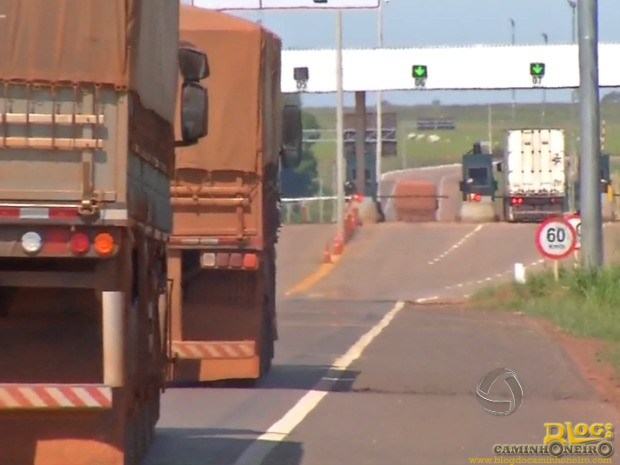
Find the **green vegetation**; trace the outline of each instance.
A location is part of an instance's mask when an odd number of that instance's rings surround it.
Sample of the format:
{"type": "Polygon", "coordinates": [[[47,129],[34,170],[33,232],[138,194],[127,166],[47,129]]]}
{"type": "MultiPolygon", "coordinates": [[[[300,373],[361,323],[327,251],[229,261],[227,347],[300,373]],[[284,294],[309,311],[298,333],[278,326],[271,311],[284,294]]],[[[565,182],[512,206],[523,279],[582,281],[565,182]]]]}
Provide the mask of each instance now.
{"type": "MultiPolygon", "coordinates": [[[[314,142],[304,142],[300,165],[295,169],[291,169],[283,170],[281,179],[282,197],[311,197],[318,193],[318,165],[313,148],[314,142]]],[[[302,111],[302,124],[305,129],[320,129],[315,115],[306,111],[302,111]]],[[[301,105],[300,99],[298,95],[293,95],[284,100],[286,104],[292,104],[301,105]]]]}
{"type": "Polygon", "coordinates": [[[561,269],[559,282],[555,281],[552,273],[547,272],[530,275],[526,284],[514,283],[483,289],[473,296],[473,303],[477,308],[518,311],[548,320],[568,333],[577,336],[602,340],[609,344],[610,349],[606,356],[616,369],[620,371],[620,319],[617,312],[620,307],[620,266],[615,265],[598,272],[561,269]]]}
{"type": "MultiPolygon", "coordinates": [[[[511,104],[481,105],[471,106],[423,105],[410,107],[400,107],[385,103],[384,112],[396,112],[398,116],[398,157],[384,157],[382,171],[459,162],[462,155],[470,149],[473,142],[477,140],[488,140],[490,127],[493,145],[497,148],[502,146],[504,130],[511,128],[536,127],[556,127],[565,129],[568,136],[569,149],[573,142],[572,133],[578,138],[578,108],[569,104],[549,103],[545,106],[545,119],[542,125],[543,104],[525,104],[517,105],[513,122],[511,104]],[[439,118],[442,117],[451,118],[456,121],[457,129],[453,131],[416,131],[416,121],[420,118],[439,118]],[[430,142],[427,137],[414,139],[418,133],[426,135],[435,134],[441,138],[435,142],[430,142]],[[489,125],[489,107],[491,116],[489,125]]],[[[612,155],[620,156],[620,102],[613,97],[601,102],[601,115],[606,124],[605,150],[612,155]]],[[[318,140],[313,148],[318,164],[319,175],[326,185],[332,186],[332,173],[336,150],[335,142],[318,140]]],[[[324,130],[335,130],[335,108],[306,108],[315,116],[319,127],[324,130]]],[[[353,112],[354,108],[345,108],[345,113],[353,112]]]]}

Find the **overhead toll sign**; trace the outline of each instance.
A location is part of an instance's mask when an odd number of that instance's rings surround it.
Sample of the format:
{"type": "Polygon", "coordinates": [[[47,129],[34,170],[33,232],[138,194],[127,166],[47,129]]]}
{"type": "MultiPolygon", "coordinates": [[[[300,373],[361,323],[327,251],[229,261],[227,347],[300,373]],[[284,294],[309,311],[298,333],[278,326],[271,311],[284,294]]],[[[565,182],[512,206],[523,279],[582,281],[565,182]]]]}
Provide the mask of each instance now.
{"type": "Polygon", "coordinates": [[[365,9],[378,8],[380,0],[193,0],[194,6],[207,9],[222,10],[267,10],[298,9],[365,9]]]}
{"type": "MultiPolygon", "coordinates": [[[[343,87],[345,92],[366,91],[403,91],[420,89],[415,73],[423,74],[421,66],[426,67],[425,90],[493,90],[542,88],[553,89],[575,89],[579,87],[579,56],[577,46],[572,44],[556,45],[501,46],[488,45],[457,47],[441,47],[390,49],[344,49],[343,54],[343,87]],[[490,63],[502,63],[502,66],[489,66],[490,63]]],[[[282,91],[287,92],[298,92],[293,72],[295,67],[308,67],[310,74],[305,93],[329,93],[337,91],[336,66],[336,49],[291,50],[286,48],[282,53],[282,91]]],[[[599,56],[599,82],[601,87],[620,87],[620,44],[602,43],[598,46],[599,56]]]]}

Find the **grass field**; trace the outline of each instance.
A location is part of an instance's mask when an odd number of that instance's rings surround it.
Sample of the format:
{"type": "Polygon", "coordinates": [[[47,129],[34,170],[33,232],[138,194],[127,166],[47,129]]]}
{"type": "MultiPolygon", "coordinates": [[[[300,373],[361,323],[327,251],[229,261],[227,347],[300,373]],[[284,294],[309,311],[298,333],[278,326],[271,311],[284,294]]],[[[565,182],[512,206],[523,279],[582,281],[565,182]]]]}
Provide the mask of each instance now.
{"type": "MultiPolygon", "coordinates": [[[[517,105],[514,124],[512,118],[512,109],[510,104],[499,104],[489,107],[485,105],[473,106],[427,106],[406,107],[384,106],[384,112],[396,112],[398,116],[397,140],[398,156],[383,158],[383,171],[459,162],[462,154],[468,151],[475,140],[489,140],[489,127],[494,147],[501,147],[503,143],[503,132],[508,128],[547,127],[560,128],[566,130],[568,147],[570,151],[573,139],[578,147],[578,140],[572,138],[573,131],[578,138],[578,109],[569,104],[548,103],[545,107],[545,123],[542,123],[542,104],[517,105]],[[432,131],[424,132],[426,136],[434,134],[440,137],[439,142],[429,142],[427,137],[418,141],[409,137],[412,133],[417,135],[416,120],[420,118],[438,118],[440,117],[452,118],[456,121],[457,129],[452,131],[432,131]]],[[[605,151],[620,158],[620,103],[603,103],[601,107],[601,114],[606,126],[605,151]]],[[[332,186],[332,172],[336,150],[336,142],[319,142],[313,147],[319,166],[319,173],[326,186],[332,186]]],[[[335,108],[308,108],[307,111],[315,115],[321,129],[335,130],[336,122],[335,108]]],[[[345,110],[345,114],[354,111],[350,108],[345,110]]],[[[620,163],[614,163],[617,167],[620,163]]]]}

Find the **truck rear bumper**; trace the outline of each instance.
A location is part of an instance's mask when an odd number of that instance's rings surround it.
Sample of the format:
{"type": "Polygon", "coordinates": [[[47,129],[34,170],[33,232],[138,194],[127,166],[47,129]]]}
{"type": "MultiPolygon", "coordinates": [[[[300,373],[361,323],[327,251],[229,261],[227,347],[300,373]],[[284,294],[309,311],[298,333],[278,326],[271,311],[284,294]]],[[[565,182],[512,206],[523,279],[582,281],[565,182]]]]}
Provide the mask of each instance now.
{"type": "Polygon", "coordinates": [[[552,209],[553,208],[541,209],[512,209],[509,216],[508,221],[532,222],[540,222],[552,217],[564,214],[563,213],[563,208],[559,205],[558,208],[552,209]]]}
{"type": "Polygon", "coordinates": [[[256,350],[256,341],[172,341],[172,351],[174,359],[174,367],[173,382],[203,382],[236,379],[257,379],[260,374],[260,360],[256,350]]]}

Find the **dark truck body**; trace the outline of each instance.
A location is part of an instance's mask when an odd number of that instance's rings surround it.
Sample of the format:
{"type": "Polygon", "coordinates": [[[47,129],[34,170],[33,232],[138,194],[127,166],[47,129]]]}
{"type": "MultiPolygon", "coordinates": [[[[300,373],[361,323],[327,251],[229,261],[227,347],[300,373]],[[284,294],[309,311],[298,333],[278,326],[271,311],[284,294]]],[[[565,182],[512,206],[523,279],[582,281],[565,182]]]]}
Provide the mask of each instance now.
{"type": "Polygon", "coordinates": [[[466,202],[469,201],[479,202],[485,197],[490,198],[493,202],[497,189],[497,182],[493,176],[493,160],[491,154],[483,153],[469,153],[462,156],[462,179],[459,185],[462,195],[462,200],[466,202]]]}

